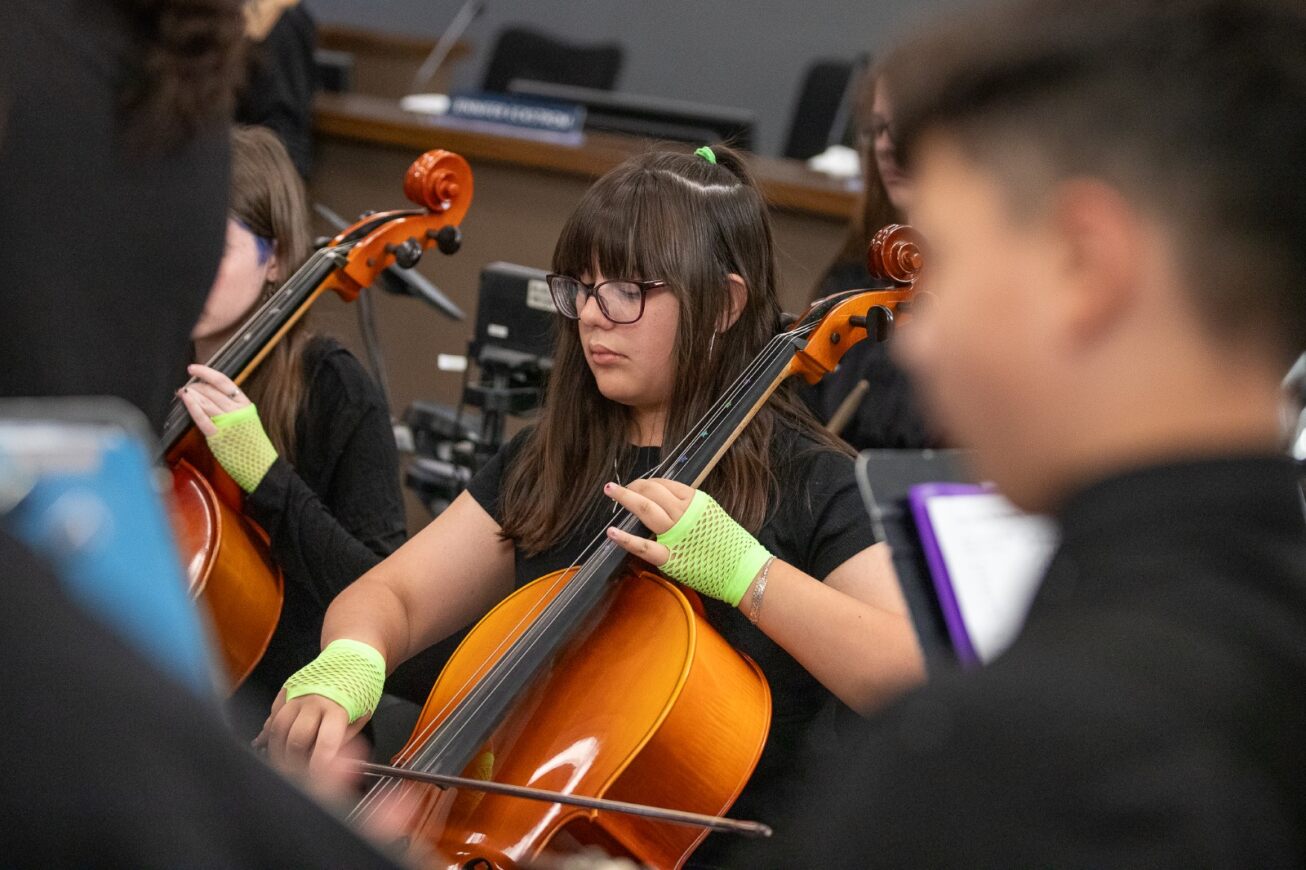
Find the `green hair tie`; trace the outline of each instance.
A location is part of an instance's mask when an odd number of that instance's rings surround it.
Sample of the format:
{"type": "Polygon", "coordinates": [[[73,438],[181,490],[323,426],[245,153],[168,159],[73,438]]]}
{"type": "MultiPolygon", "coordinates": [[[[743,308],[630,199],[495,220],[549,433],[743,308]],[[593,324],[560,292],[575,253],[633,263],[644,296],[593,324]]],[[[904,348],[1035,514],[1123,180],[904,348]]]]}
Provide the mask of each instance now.
{"type": "Polygon", "coordinates": [[[694,154],[704,159],[709,163],[714,165],[717,164],[717,158],[711,147],[707,146],[702,146],[695,150],[694,154]]]}

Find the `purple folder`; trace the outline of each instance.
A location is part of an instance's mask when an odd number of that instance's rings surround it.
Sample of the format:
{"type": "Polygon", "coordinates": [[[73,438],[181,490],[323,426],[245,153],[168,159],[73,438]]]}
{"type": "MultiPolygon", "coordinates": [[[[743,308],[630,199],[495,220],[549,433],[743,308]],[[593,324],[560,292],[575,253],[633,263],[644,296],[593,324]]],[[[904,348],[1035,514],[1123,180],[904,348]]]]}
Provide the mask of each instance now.
{"type": "Polygon", "coordinates": [[[921,542],[924,554],[949,634],[960,661],[967,666],[979,666],[981,661],[967,629],[936,533],[931,522],[927,505],[930,498],[941,496],[990,494],[995,491],[990,485],[954,483],[927,483],[910,486],[908,500],[921,542]]]}

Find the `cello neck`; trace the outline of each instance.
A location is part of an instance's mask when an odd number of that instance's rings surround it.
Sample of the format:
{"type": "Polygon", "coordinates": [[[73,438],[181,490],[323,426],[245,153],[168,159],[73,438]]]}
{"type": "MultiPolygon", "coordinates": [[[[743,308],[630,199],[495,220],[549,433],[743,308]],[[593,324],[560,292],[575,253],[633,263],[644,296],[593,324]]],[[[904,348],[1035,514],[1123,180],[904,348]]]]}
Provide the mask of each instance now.
{"type": "Polygon", "coordinates": [[[303,315],[339,259],[339,253],[329,248],[314,252],[300,269],[262,304],[232,337],[213,356],[206,364],[238,382],[244,379],[247,375],[303,315]]]}
{"type": "MultiPolygon", "coordinates": [[[[205,364],[237,382],[242,383],[284,335],[299,321],[322,290],[326,279],[343,262],[348,246],[334,246],[315,251],[302,266],[255,311],[205,364]]],[[[165,423],[162,442],[165,453],[177,444],[190,428],[191,420],[180,400],[174,399],[165,423]]]]}
{"type": "Polygon", "coordinates": [[[790,363],[794,354],[806,346],[806,336],[800,332],[790,331],[776,335],[743,371],[723,396],[719,398],[695,424],[682,442],[671,451],[664,451],[663,462],[656,473],[660,476],[698,488],[725,452],[785,379],[790,375],[790,363]]]}

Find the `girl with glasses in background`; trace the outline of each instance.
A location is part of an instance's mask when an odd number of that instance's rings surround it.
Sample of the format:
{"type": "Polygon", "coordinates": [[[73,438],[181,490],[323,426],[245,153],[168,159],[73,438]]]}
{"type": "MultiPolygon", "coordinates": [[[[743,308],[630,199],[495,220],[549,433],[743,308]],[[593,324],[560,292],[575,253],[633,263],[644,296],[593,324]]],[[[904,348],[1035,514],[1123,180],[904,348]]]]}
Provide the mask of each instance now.
{"type": "MultiPolygon", "coordinates": [[[[893,361],[885,343],[863,342],[847,351],[837,370],[814,385],[801,387],[801,394],[816,416],[857,450],[886,448],[899,449],[921,449],[941,446],[939,438],[922,416],[906,373],[893,361]]],[[[882,72],[873,68],[866,74],[857,102],[858,150],[862,168],[862,193],[859,210],[844,246],[812,293],[812,300],[854,288],[866,288],[873,283],[866,266],[867,250],[872,234],[891,223],[906,223],[913,193],[913,181],[899,163],[895,139],[893,102],[882,72]]]]}

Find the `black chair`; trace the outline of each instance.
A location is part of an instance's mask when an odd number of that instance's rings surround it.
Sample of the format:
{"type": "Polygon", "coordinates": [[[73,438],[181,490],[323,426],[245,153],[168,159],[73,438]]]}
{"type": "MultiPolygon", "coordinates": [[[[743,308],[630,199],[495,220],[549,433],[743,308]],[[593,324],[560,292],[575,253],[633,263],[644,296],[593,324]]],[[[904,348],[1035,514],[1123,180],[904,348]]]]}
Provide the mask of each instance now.
{"type": "Polygon", "coordinates": [[[795,107],[788,137],[783,154],[787,158],[805,160],[822,152],[830,145],[843,141],[851,118],[851,103],[858,74],[865,61],[835,60],[817,60],[809,66],[795,107]]]}
{"type": "Polygon", "coordinates": [[[620,44],[576,44],[564,42],[531,29],[510,26],[499,33],[481,87],[488,92],[505,93],[514,79],[524,79],[612,91],[622,65],[624,52],[620,44]]]}

